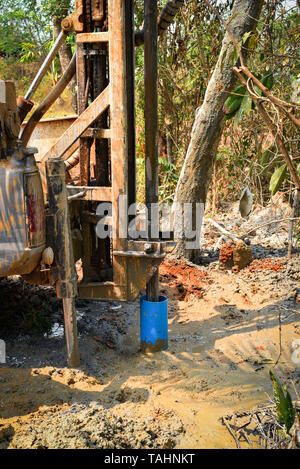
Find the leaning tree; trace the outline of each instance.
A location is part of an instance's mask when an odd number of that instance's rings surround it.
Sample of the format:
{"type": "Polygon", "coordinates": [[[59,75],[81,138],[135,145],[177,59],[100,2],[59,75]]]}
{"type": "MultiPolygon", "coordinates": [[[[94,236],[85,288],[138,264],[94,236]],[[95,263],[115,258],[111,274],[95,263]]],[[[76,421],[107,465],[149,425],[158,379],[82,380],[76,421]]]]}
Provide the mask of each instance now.
{"type": "MultiPolygon", "coordinates": [[[[228,21],[231,33],[226,32],[218,60],[213,74],[207,88],[202,106],[197,109],[189,146],[187,152],[181,172],[175,195],[175,201],[180,204],[193,203],[195,216],[196,210],[196,203],[205,204],[214,164],[225,123],[225,112],[224,105],[237,80],[233,69],[236,44],[243,40],[245,34],[255,29],[263,6],[264,0],[235,0],[232,8],[231,17],[228,21]],[[232,33],[235,40],[232,40],[232,33]]],[[[196,262],[200,254],[199,249],[187,251],[184,237],[178,240],[173,254],[178,257],[183,256],[196,262]]],[[[244,58],[246,62],[247,55],[245,52],[244,58]]]]}

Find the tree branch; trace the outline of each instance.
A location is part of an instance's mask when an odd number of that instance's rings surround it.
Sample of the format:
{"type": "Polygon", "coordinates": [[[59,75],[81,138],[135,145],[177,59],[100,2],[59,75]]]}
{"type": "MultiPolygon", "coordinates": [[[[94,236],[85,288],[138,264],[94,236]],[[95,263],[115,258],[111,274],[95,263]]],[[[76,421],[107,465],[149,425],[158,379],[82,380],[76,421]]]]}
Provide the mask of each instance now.
{"type": "Polygon", "coordinates": [[[279,131],[277,127],[270,117],[265,109],[263,104],[252,91],[248,85],[248,82],[244,76],[242,68],[233,67],[235,73],[241,82],[246,88],[255,104],[259,113],[266,123],[272,133],[273,137],[276,141],[278,146],[281,151],[286,163],[288,167],[293,181],[295,185],[298,190],[300,189],[300,179],[296,169],[285,147],[283,140],[280,135],[279,131]]]}
{"type": "Polygon", "coordinates": [[[240,60],[242,66],[244,66],[244,60],[242,52],[242,50],[231,29],[228,24],[227,24],[219,13],[217,9],[211,4],[209,0],[204,0],[205,2],[215,14],[223,25],[225,27],[226,31],[230,37],[238,53],[240,60]]]}
{"type": "Polygon", "coordinates": [[[272,95],[268,89],[252,74],[246,66],[241,66],[240,68],[247,77],[251,79],[257,86],[266,96],[271,102],[280,108],[293,123],[299,130],[300,128],[300,120],[298,119],[284,107],[288,106],[291,107],[292,105],[283,101],[272,95]]]}

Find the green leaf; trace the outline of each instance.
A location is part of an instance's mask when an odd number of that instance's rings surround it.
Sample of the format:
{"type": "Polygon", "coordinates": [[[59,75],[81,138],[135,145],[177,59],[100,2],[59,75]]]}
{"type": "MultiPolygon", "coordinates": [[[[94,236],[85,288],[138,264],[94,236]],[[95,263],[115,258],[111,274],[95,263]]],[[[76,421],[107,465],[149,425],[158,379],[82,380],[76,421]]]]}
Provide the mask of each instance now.
{"type": "Polygon", "coordinates": [[[265,55],[262,53],[260,53],[259,58],[261,62],[263,62],[265,58],[265,55]]]}
{"type": "Polygon", "coordinates": [[[161,157],[158,158],[158,162],[161,166],[162,165],[167,163],[167,160],[165,158],[161,157]]]}
{"type": "Polygon", "coordinates": [[[251,31],[246,33],[245,33],[243,37],[243,43],[244,45],[247,41],[247,48],[251,50],[254,50],[256,47],[258,40],[258,39],[251,31]]]}
{"type": "Polygon", "coordinates": [[[288,434],[293,425],[295,421],[296,413],[292,401],[291,396],[285,383],[283,389],[279,381],[270,369],[270,377],[272,381],[273,386],[274,398],[277,410],[278,420],[281,425],[284,425],[288,434]]]}
{"type": "Polygon", "coordinates": [[[262,154],[261,159],[260,161],[262,165],[265,165],[269,163],[271,159],[274,155],[273,151],[272,150],[273,147],[270,147],[262,154]]]}
{"type": "Polygon", "coordinates": [[[296,413],[295,409],[293,405],[291,396],[287,388],[286,384],[285,383],[284,388],[286,392],[285,403],[286,403],[285,408],[285,413],[286,411],[285,418],[285,424],[287,432],[289,434],[290,430],[293,426],[295,421],[296,413]]]}
{"type": "Polygon", "coordinates": [[[243,44],[245,44],[245,43],[251,35],[252,33],[252,31],[248,31],[250,32],[245,33],[243,37],[243,44]]]}
{"type": "Polygon", "coordinates": [[[226,101],[225,106],[225,113],[229,115],[233,114],[234,113],[240,108],[243,98],[242,96],[235,96],[235,99],[228,101],[230,104],[228,105],[226,101]]]}
{"type": "Polygon", "coordinates": [[[257,45],[258,39],[256,36],[252,35],[249,40],[247,46],[247,47],[249,50],[253,50],[255,49],[257,45]]]}
{"type": "Polygon", "coordinates": [[[252,106],[252,100],[249,95],[247,95],[243,97],[240,107],[235,117],[234,124],[234,130],[236,130],[236,129],[241,123],[244,115],[248,115],[250,113],[252,106]]]}
{"type": "Polygon", "coordinates": [[[281,425],[285,424],[284,415],[285,417],[285,396],[282,387],[280,383],[272,371],[271,369],[270,371],[270,377],[272,381],[273,387],[274,398],[277,410],[278,420],[281,425]]]}
{"type": "Polygon", "coordinates": [[[280,189],[286,177],[287,172],[287,168],[286,164],[285,164],[280,167],[276,169],[276,170],[273,174],[270,183],[270,191],[272,195],[275,195],[280,189]]]}
{"type": "Polygon", "coordinates": [[[240,124],[241,124],[243,116],[243,109],[241,105],[240,107],[235,115],[233,130],[234,128],[234,132],[240,124]]]}
{"type": "Polygon", "coordinates": [[[246,91],[243,85],[240,85],[232,91],[232,92],[227,99],[225,103],[226,106],[230,107],[235,100],[238,99],[242,100],[243,97],[246,93],[246,91]]]}
{"type": "Polygon", "coordinates": [[[250,96],[248,95],[246,95],[243,99],[241,106],[244,108],[244,113],[245,115],[249,115],[251,111],[252,107],[252,100],[250,96]]]}
{"type": "Polygon", "coordinates": [[[272,72],[264,76],[262,80],[262,84],[269,90],[271,90],[273,88],[274,84],[274,77],[272,72]]]}
{"type": "Polygon", "coordinates": [[[226,115],[226,120],[229,120],[233,118],[236,114],[241,105],[243,100],[243,96],[247,95],[246,94],[246,90],[243,85],[239,85],[232,93],[225,102],[224,111],[226,115]]]}

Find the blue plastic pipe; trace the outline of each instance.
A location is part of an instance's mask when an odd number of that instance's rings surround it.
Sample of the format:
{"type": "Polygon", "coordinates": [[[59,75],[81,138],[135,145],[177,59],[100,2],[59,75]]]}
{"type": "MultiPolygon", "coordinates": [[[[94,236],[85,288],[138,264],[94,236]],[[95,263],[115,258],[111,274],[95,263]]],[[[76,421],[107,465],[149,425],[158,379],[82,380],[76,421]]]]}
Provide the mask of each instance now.
{"type": "Polygon", "coordinates": [[[159,302],[153,302],[147,301],[147,296],[142,296],[140,300],[140,324],[141,346],[141,351],[145,353],[154,352],[165,350],[168,348],[168,299],[163,296],[159,296],[159,302]]]}

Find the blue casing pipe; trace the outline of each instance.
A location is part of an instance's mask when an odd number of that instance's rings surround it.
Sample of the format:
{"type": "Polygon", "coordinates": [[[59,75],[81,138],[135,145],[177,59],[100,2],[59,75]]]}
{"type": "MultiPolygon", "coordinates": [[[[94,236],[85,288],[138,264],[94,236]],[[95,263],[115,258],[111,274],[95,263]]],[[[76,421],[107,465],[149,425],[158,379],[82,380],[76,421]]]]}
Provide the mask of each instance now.
{"type": "Polygon", "coordinates": [[[153,302],[147,301],[147,296],[142,296],[140,299],[140,324],[141,346],[141,350],[144,352],[154,352],[167,349],[168,345],[168,299],[163,296],[159,296],[159,302],[153,302]]]}

